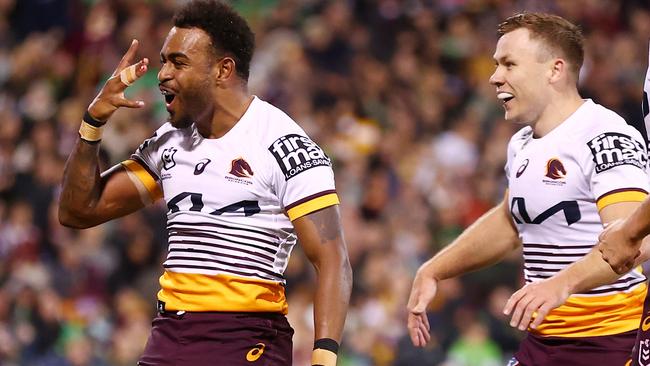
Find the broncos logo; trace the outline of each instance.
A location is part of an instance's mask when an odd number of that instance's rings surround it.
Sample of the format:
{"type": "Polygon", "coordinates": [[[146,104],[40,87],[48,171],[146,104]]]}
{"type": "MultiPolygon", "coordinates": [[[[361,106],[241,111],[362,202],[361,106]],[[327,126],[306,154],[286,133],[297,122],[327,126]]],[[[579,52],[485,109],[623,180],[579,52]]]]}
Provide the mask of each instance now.
{"type": "Polygon", "coordinates": [[[237,177],[244,178],[251,178],[254,174],[252,169],[248,163],[242,158],[238,158],[231,161],[231,169],[229,173],[237,177]]]}
{"type": "Polygon", "coordinates": [[[546,169],[547,171],[545,176],[554,180],[561,179],[565,177],[567,172],[565,168],[560,160],[556,158],[551,158],[547,163],[546,169]]]}

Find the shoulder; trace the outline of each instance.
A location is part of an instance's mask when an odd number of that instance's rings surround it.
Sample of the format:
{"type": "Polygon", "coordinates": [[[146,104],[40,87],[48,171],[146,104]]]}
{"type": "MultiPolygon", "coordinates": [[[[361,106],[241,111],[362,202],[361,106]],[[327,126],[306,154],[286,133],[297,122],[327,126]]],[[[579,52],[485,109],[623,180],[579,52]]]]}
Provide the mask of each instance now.
{"type": "Polygon", "coordinates": [[[579,127],[577,133],[590,140],[598,137],[598,135],[605,133],[615,133],[624,134],[632,138],[642,141],[641,133],[630,125],[619,115],[615,112],[603,106],[587,100],[584,111],[580,116],[579,127]]]}
{"type": "Polygon", "coordinates": [[[191,135],[191,128],[180,129],[173,127],[170,122],[166,122],[155,131],[152,136],[147,139],[138,147],[137,152],[142,153],[147,150],[155,150],[169,142],[174,143],[191,135]]]}
{"type": "Polygon", "coordinates": [[[256,99],[254,128],[252,132],[258,135],[258,138],[265,147],[272,153],[286,150],[297,149],[306,144],[315,144],[301,127],[290,117],[285,112],[269,103],[260,99],[256,99]]]}
{"type": "Polygon", "coordinates": [[[508,146],[508,151],[516,151],[522,148],[524,144],[531,139],[533,135],[533,129],[529,126],[525,126],[515,133],[510,139],[508,146]]]}
{"type": "Polygon", "coordinates": [[[279,108],[269,103],[258,98],[255,99],[255,128],[261,139],[266,142],[270,143],[288,134],[297,134],[307,136],[304,131],[292,118],[279,108]]]}

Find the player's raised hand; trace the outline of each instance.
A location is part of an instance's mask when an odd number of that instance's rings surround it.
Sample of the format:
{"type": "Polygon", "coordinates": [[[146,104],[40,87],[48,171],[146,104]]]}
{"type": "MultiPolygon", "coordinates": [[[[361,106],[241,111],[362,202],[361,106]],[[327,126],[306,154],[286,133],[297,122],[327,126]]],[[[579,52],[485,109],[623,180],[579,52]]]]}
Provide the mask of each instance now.
{"type": "Polygon", "coordinates": [[[538,327],[551,310],[565,303],[570,294],[566,285],[561,281],[556,278],[552,277],[551,278],[528,284],[523,287],[511,296],[505,306],[503,311],[505,315],[512,315],[510,325],[524,331],[529,326],[534,329],[538,327]]]}
{"type": "Polygon", "coordinates": [[[104,85],[89,107],[88,112],[96,120],[103,122],[107,121],[114,112],[120,107],[137,108],[144,106],[144,102],[130,100],[125,98],[124,93],[125,89],[140,77],[146,73],[149,61],[146,57],[136,63],[132,64],[139,45],[138,40],[134,39],[115,70],[111,76],[104,85]]]}
{"type": "Polygon", "coordinates": [[[408,312],[407,326],[412,343],[417,347],[423,347],[430,341],[430,325],[427,316],[426,309],[435,296],[437,289],[437,280],[431,276],[423,274],[422,272],[418,271],[413,283],[407,306],[408,312]]]}
{"type": "Polygon", "coordinates": [[[617,274],[623,274],[628,272],[633,268],[635,260],[640,254],[641,240],[634,241],[625,229],[624,220],[617,220],[608,224],[603,232],[599,236],[599,241],[597,248],[601,253],[603,258],[617,274]]]}

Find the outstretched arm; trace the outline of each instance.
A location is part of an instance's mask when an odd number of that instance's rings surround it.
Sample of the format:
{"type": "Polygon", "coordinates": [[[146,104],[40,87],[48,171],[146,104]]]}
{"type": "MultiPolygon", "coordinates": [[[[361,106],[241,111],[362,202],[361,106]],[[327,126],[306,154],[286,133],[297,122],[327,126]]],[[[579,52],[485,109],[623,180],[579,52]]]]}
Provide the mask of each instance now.
{"type": "Polygon", "coordinates": [[[314,301],[315,344],[312,359],[312,365],[334,366],[348,307],[352,284],[352,271],[349,263],[346,245],[341,226],[338,205],[334,205],[311,213],[293,221],[299,241],[305,253],[316,269],[317,275],[317,283],[314,301]]]}
{"type": "Polygon", "coordinates": [[[125,88],[146,72],[148,63],[146,58],[130,66],[138,47],[138,41],[134,40],[118,66],[89,107],[80,130],[80,137],[67,161],[65,168],[59,205],[59,220],[63,225],[78,228],[87,228],[130,213],[144,206],[146,201],[141,194],[142,189],[129,177],[125,169],[118,165],[101,174],[98,161],[99,144],[101,139],[101,129],[113,113],[120,107],[137,108],[144,106],[143,102],[127,100],[124,96],[125,88]]]}
{"type": "Polygon", "coordinates": [[[426,309],[435,296],[438,281],[483,268],[495,263],[502,259],[509,253],[521,245],[518,235],[511,218],[506,194],[502,202],[484,215],[466,230],[453,242],[420,267],[414,280],[408,303],[408,327],[411,340],[415,346],[423,347],[430,340],[429,325],[426,313],[426,309]]]}
{"type": "MultiPolygon", "coordinates": [[[[567,267],[550,278],[526,285],[512,295],[504,307],[504,314],[508,315],[512,314],[510,325],[524,331],[529,325],[533,329],[540,325],[551,310],[565,303],[571,294],[584,292],[596,287],[612,283],[622,275],[615,272],[603,259],[598,249],[594,248],[585,256],[567,267]]],[[[604,207],[600,212],[602,222],[609,223],[627,216],[632,211],[639,206],[639,202],[621,202],[604,207]]],[[[637,264],[649,256],[648,252],[650,239],[642,246],[644,254],[636,257],[637,264]]]]}

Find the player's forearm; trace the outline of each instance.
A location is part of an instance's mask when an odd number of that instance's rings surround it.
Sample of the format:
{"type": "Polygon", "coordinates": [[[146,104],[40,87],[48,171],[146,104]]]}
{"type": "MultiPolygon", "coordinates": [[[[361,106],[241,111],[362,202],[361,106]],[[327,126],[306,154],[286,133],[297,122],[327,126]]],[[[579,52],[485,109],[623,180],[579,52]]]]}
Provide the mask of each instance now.
{"type": "Polygon", "coordinates": [[[586,256],[575,262],[553,276],[567,289],[569,294],[573,294],[586,292],[592,289],[603,285],[610,284],[622,276],[614,272],[608,263],[604,261],[601,254],[597,249],[592,249],[586,256]]]}
{"type": "Polygon", "coordinates": [[[460,236],[431,259],[422,265],[417,274],[421,275],[430,276],[440,280],[454,277],[486,267],[499,261],[520,245],[520,240],[506,213],[504,205],[500,204],[485,214],[478,220],[464,231],[460,236]]]}
{"type": "Polygon", "coordinates": [[[75,147],[67,160],[63,176],[62,189],[59,202],[59,221],[64,225],[79,228],[91,226],[92,225],[83,218],[90,212],[99,195],[100,187],[100,178],[98,157],[99,147],[99,143],[89,143],[79,139],[75,147]]]}
{"type": "Polygon", "coordinates": [[[343,251],[337,255],[328,257],[321,265],[317,266],[318,278],[314,302],[314,316],[315,340],[326,338],[332,339],[339,343],[340,342],[350,297],[352,285],[352,271],[347,256],[343,251]]]}

